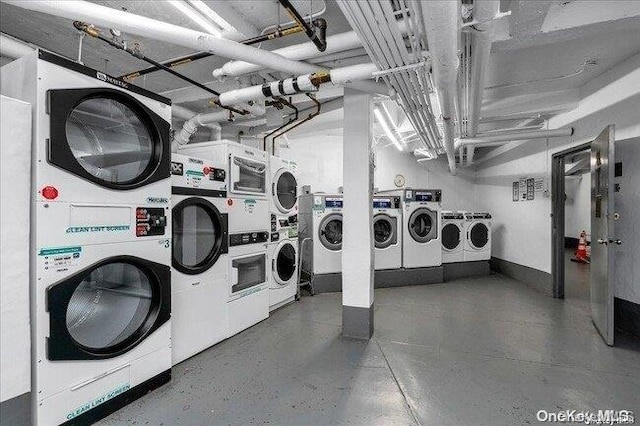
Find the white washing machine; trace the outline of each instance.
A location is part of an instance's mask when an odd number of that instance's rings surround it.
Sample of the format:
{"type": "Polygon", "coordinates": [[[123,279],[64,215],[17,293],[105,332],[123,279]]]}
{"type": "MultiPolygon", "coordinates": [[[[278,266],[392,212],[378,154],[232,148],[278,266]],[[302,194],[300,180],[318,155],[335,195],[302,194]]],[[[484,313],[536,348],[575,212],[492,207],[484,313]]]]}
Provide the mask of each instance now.
{"type": "Polygon", "coordinates": [[[465,212],[459,211],[442,211],[441,217],[442,263],[452,263],[464,261],[464,249],[466,230],[465,212]]]}
{"type": "Polygon", "coordinates": [[[33,108],[33,174],[31,318],[33,355],[32,376],[32,417],[34,424],[91,424],[171,379],[171,291],[170,156],[169,133],[171,109],[169,100],[53,54],[37,51],[2,67],[2,93],[31,103],[33,108]]]}
{"type": "Polygon", "coordinates": [[[488,213],[474,213],[468,212],[465,214],[466,220],[466,228],[464,246],[464,261],[473,261],[490,260],[491,256],[491,215],[488,213]]]}
{"type": "Polygon", "coordinates": [[[442,191],[435,189],[404,189],[403,197],[403,268],[418,268],[440,266],[442,262],[440,215],[441,209],[442,191]]]}
{"type": "Polygon", "coordinates": [[[216,164],[210,161],[173,153],[171,166],[172,174],[172,328],[172,359],[174,365],[204,350],[228,337],[227,291],[229,278],[227,193],[225,164],[216,164]]]}
{"type": "Polygon", "coordinates": [[[184,154],[213,161],[217,163],[228,163],[228,191],[230,197],[250,197],[266,199],[270,189],[269,174],[269,157],[266,152],[258,149],[227,140],[189,144],[178,147],[178,152],[184,154]]]}
{"type": "Polygon", "coordinates": [[[375,270],[392,269],[398,269],[402,267],[402,204],[400,196],[386,196],[376,195],[373,199],[373,226],[375,250],[375,270]]]}
{"type": "Polygon", "coordinates": [[[269,284],[269,307],[270,311],[278,308],[295,300],[297,294],[298,278],[298,245],[297,226],[288,228],[284,227],[271,234],[271,241],[268,247],[268,254],[269,270],[268,274],[269,284]]]}
{"type": "Polygon", "coordinates": [[[318,274],[338,273],[342,271],[342,220],[343,198],[341,194],[327,194],[317,193],[306,195],[300,198],[300,209],[299,236],[301,243],[306,240],[312,240],[312,250],[304,250],[305,270],[318,274]]]}

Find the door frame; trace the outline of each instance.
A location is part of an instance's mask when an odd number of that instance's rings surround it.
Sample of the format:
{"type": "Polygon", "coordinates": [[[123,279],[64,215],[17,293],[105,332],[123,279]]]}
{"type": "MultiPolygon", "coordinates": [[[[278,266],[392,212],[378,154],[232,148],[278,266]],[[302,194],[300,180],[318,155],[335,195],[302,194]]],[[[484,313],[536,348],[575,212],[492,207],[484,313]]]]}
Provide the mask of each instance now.
{"type": "Polygon", "coordinates": [[[552,155],[552,210],[551,214],[552,220],[552,294],[554,298],[564,299],[565,293],[565,261],[564,257],[565,219],[565,159],[566,157],[591,148],[591,141],[563,150],[552,155]]]}

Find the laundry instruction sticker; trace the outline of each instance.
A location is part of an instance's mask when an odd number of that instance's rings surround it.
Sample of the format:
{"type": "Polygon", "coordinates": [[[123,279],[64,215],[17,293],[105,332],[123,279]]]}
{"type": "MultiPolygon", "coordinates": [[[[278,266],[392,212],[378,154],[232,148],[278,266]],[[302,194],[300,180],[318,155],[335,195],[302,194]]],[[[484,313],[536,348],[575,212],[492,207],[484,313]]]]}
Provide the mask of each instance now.
{"type": "Polygon", "coordinates": [[[130,384],[126,383],[117,387],[113,390],[104,394],[99,397],[92,400],[84,404],[67,414],[66,418],[69,420],[73,419],[102,404],[122,394],[130,389],[130,384]]]}
{"type": "Polygon", "coordinates": [[[63,254],[74,253],[78,253],[77,258],[83,247],[77,246],[70,246],[72,247],[67,247],[45,248],[39,250],[38,256],[50,256],[63,254]]]}

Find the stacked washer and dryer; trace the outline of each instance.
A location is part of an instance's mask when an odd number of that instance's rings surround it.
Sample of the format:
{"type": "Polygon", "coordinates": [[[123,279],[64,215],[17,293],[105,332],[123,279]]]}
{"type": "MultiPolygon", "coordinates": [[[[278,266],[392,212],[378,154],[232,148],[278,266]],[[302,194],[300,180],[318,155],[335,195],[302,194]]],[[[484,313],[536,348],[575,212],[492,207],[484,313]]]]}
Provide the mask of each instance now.
{"type": "Polygon", "coordinates": [[[227,296],[228,335],[231,336],[269,317],[269,297],[267,244],[270,236],[269,213],[269,159],[266,152],[230,141],[216,141],[180,146],[179,153],[207,160],[217,164],[225,164],[228,171],[227,190],[228,234],[229,232],[227,296]]]}
{"type": "Polygon", "coordinates": [[[171,108],[169,100],[53,54],[36,51],[2,67],[2,94],[31,103],[33,110],[32,202],[31,319],[33,356],[32,377],[32,418],[34,424],[92,423],[168,381],[171,376],[171,285],[170,156],[169,135],[171,108]]]}
{"type": "Polygon", "coordinates": [[[229,269],[228,246],[228,215],[226,173],[227,164],[173,153],[171,166],[172,180],[172,283],[172,360],[174,365],[229,337],[227,305],[229,269]]]}
{"type": "Polygon", "coordinates": [[[272,155],[269,162],[271,182],[269,198],[270,206],[270,241],[268,248],[269,311],[274,310],[294,300],[297,294],[298,282],[298,184],[295,174],[296,166],[294,162],[272,155]]]}

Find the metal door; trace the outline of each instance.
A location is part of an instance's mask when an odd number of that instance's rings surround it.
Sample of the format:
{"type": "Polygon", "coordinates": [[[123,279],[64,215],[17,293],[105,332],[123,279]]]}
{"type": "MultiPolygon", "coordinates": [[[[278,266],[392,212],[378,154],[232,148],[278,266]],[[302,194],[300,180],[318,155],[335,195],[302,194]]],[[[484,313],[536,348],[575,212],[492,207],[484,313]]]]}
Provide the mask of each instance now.
{"type": "Polygon", "coordinates": [[[614,227],[614,145],[614,125],[609,125],[591,144],[591,223],[592,243],[590,274],[590,292],[592,319],[594,324],[607,344],[612,346],[614,342],[614,283],[613,250],[608,249],[610,244],[621,244],[621,241],[615,238],[614,227]]]}

